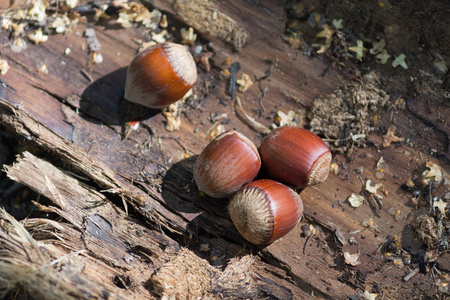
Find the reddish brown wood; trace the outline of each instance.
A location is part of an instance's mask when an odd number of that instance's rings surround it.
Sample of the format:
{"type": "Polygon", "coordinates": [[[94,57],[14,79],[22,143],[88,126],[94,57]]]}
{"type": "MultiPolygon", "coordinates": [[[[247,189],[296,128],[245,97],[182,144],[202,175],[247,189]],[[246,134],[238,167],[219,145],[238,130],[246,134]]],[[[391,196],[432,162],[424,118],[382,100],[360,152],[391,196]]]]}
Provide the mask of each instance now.
{"type": "MultiPolygon", "coordinates": [[[[73,33],[51,36],[47,42],[37,46],[30,43],[26,51],[14,54],[8,46],[0,49],[1,56],[7,59],[12,69],[0,78],[4,84],[0,88],[0,122],[31,144],[56,157],[63,162],[62,168],[70,169],[90,179],[102,190],[111,190],[114,198],[121,197],[148,223],[161,228],[160,237],[166,234],[197,251],[201,244],[209,244],[216,255],[231,259],[244,245],[263,260],[261,275],[277,283],[277,295],[290,295],[299,299],[311,295],[329,299],[342,299],[370,289],[377,282],[387,298],[401,295],[407,300],[413,293],[420,294],[435,283],[429,275],[417,275],[407,282],[402,281],[405,272],[411,271],[409,265],[399,270],[384,259],[377,249],[388,235],[395,235],[416,255],[420,244],[412,235],[411,224],[415,217],[426,212],[426,207],[416,208],[411,201],[412,195],[399,187],[414,175],[422,173],[426,160],[434,160],[449,172],[448,163],[444,158],[448,144],[448,107],[434,91],[424,90],[416,83],[411,90],[411,76],[433,81],[420,72],[433,70],[416,61],[408,71],[363,63],[362,67],[370,66],[380,71],[380,81],[394,101],[397,97],[406,97],[406,109],[387,110],[380,114],[379,127],[397,126],[398,135],[410,138],[411,144],[382,148],[382,131],[369,134],[370,148],[355,150],[347,156],[335,155],[333,159],[340,167],[338,175],[330,175],[327,181],[317,186],[306,188],[301,194],[305,207],[306,218],[284,238],[262,249],[248,244],[235,229],[226,210],[227,200],[216,201],[200,196],[192,178],[192,168],[197,156],[208,142],[206,132],[212,125],[211,117],[225,113],[229,120],[225,129],[237,129],[259,145],[262,138],[234,115],[233,100],[229,99],[227,82],[218,79],[223,62],[228,58],[242,66],[238,74],[247,73],[253,78],[262,76],[274,61],[278,61],[278,68],[261,84],[268,89],[261,103],[258,84],[254,84],[248,91],[239,95],[245,110],[259,122],[269,127],[273,120],[273,112],[308,108],[316,97],[349,82],[348,70],[356,70],[355,64],[348,61],[348,69],[340,70],[330,66],[330,62],[322,57],[312,58],[290,48],[280,37],[284,29],[285,16],[282,4],[275,1],[215,1],[217,8],[237,20],[250,34],[248,43],[238,52],[231,46],[215,38],[203,36],[214,55],[210,61],[212,67],[209,73],[199,66],[199,80],[194,89],[198,99],[183,108],[181,131],[168,133],[165,129],[165,119],[159,110],[144,109],[123,100],[126,67],[136,53],[138,47],[133,40],[145,38],[146,34],[138,25],[125,30],[106,22],[80,24],[73,33]],[[381,210],[371,199],[358,208],[338,204],[352,194],[362,192],[367,179],[382,182],[388,195],[383,198],[381,210]],[[88,27],[93,27],[102,46],[103,64],[91,65],[82,32],[88,27]],[[360,253],[361,265],[351,268],[343,262],[342,252],[360,253]],[[144,117],[139,131],[133,131],[123,140],[125,122],[144,117]],[[374,166],[382,155],[389,169],[383,179],[376,180],[374,166]],[[306,240],[301,225],[319,225],[319,233],[311,239],[303,252],[306,240]],[[347,241],[352,236],[359,245],[340,245],[334,233],[339,228],[347,241]],[[366,218],[373,218],[379,231],[371,231],[360,224],[366,218]],[[405,218],[397,222],[389,212],[390,208],[399,209],[405,218]],[[45,62],[50,72],[45,75],[37,72],[37,67],[45,62]],[[63,55],[66,47],[73,49],[69,56],[63,55]],[[439,156],[431,157],[432,149],[436,149],[439,156]],[[419,99],[430,97],[429,105],[419,99]]],[[[149,3],[165,11],[175,24],[181,24],[169,2],[156,0],[149,3]]],[[[402,2],[395,10],[399,15],[406,2],[402,2]]],[[[416,52],[415,35],[409,51],[416,52]]],[[[0,33],[1,41],[8,41],[7,33],[0,33]]],[[[399,18],[403,24],[411,24],[404,18],[399,18]]],[[[114,254],[106,253],[102,258],[114,254]]]]}

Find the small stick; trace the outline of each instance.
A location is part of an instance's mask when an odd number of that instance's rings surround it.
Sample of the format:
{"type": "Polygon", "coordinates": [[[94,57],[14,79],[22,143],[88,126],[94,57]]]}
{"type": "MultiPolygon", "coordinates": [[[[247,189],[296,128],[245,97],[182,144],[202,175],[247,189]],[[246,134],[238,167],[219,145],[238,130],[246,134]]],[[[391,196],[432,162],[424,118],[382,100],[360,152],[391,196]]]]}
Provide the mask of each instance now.
{"type": "Polygon", "coordinates": [[[409,273],[409,274],[404,277],[404,281],[406,282],[408,281],[419,272],[419,268],[415,268],[414,270],[409,273]]]}

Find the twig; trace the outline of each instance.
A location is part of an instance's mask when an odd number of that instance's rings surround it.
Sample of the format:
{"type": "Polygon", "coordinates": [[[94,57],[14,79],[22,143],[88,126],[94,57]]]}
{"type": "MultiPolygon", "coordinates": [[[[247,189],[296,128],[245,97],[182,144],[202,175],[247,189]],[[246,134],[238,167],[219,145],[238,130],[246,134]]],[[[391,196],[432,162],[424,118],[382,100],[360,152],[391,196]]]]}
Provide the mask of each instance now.
{"type": "Polygon", "coordinates": [[[404,281],[406,282],[408,281],[419,272],[419,268],[415,268],[414,270],[409,273],[409,274],[404,277],[404,281]]]}
{"type": "Polygon", "coordinates": [[[263,134],[267,134],[271,132],[271,130],[265,126],[258,122],[253,118],[248,115],[244,110],[240,101],[239,97],[237,97],[235,103],[235,111],[237,115],[241,118],[241,120],[251,128],[257,132],[263,134]]]}

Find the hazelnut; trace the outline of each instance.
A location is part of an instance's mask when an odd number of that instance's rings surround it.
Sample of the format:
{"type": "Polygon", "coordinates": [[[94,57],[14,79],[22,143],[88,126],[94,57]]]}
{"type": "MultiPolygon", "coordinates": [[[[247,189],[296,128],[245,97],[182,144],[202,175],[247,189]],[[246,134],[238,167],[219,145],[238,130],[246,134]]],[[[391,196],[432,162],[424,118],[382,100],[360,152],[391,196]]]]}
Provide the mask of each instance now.
{"type": "Polygon", "coordinates": [[[303,204],[299,195],[293,190],[287,186],[276,181],[267,179],[260,179],[252,182],[246,185],[232,196],[228,208],[230,216],[240,234],[247,240],[256,245],[263,245],[268,244],[284,236],[298,224],[303,214],[303,204]]]}
{"type": "Polygon", "coordinates": [[[193,86],[197,78],[197,71],[195,61],[187,48],[183,45],[172,43],[162,43],[150,47],[142,51],[133,59],[128,68],[125,86],[125,93],[124,97],[129,101],[152,108],[163,108],[181,99],[193,86]]]}
{"type": "Polygon", "coordinates": [[[329,149],[325,143],[315,134],[305,129],[291,126],[283,126],[275,129],[268,134],[262,141],[260,148],[260,154],[265,169],[272,177],[285,183],[300,188],[324,182],[328,176],[332,157],[329,149]]]}
{"type": "Polygon", "coordinates": [[[235,131],[226,131],[218,136],[213,140],[203,149],[194,166],[193,173],[199,190],[215,198],[221,198],[226,197],[237,191],[245,184],[253,180],[259,172],[261,165],[261,160],[256,147],[253,142],[243,135],[235,131]]]}

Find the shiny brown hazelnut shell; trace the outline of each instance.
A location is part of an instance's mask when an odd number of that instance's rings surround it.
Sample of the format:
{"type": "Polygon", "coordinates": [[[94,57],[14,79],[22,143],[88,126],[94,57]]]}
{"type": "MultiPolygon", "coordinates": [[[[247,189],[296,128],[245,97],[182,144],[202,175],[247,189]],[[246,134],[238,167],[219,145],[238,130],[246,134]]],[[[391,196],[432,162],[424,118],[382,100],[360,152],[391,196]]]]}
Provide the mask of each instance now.
{"type": "Polygon", "coordinates": [[[228,131],[223,133],[210,142],[202,151],[195,164],[193,170],[195,181],[199,190],[214,198],[223,198],[228,196],[240,189],[243,185],[252,181],[258,173],[261,167],[261,160],[256,147],[253,142],[243,135],[235,131],[228,131]]]}
{"type": "Polygon", "coordinates": [[[254,244],[259,245],[263,245],[268,244],[282,237],[292,230],[299,222],[303,214],[303,204],[299,195],[293,190],[287,186],[276,181],[267,179],[260,179],[252,182],[246,185],[232,196],[228,208],[230,216],[238,231],[245,239],[254,244]]]}
{"type": "Polygon", "coordinates": [[[193,86],[197,79],[197,71],[195,61],[187,48],[183,45],[172,43],[162,43],[150,47],[137,54],[128,67],[125,86],[125,99],[138,104],[152,108],[163,108],[181,99],[193,86]]]}
{"type": "Polygon", "coordinates": [[[305,129],[291,126],[283,126],[273,130],[263,139],[259,150],[265,170],[275,179],[292,186],[302,188],[323,182],[327,179],[332,158],[330,150],[320,137],[313,133],[305,129]]]}

